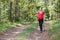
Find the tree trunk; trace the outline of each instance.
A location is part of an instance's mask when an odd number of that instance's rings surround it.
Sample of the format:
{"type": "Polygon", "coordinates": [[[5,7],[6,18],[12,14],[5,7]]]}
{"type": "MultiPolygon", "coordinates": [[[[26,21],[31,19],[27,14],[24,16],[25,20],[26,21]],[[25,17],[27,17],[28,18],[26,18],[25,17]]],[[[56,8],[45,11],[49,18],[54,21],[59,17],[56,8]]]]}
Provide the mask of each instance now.
{"type": "Polygon", "coordinates": [[[10,2],[10,6],[9,15],[9,21],[13,22],[12,17],[12,2],[10,2]]]}
{"type": "Polygon", "coordinates": [[[20,16],[19,11],[19,5],[18,4],[19,0],[16,0],[15,9],[15,22],[18,21],[19,21],[19,14],[20,16]]]}
{"type": "MultiPolygon", "coordinates": [[[[0,8],[0,24],[1,22],[1,6],[0,8]]],[[[0,7],[1,5],[1,0],[0,2],[0,7]]]]}

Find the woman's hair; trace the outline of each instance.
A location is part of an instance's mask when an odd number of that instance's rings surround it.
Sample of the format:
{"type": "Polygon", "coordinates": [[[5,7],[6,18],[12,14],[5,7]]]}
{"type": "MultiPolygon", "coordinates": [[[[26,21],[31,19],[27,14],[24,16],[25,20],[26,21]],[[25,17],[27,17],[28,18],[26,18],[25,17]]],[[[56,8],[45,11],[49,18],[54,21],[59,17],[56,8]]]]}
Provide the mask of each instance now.
{"type": "Polygon", "coordinates": [[[41,9],[40,8],[40,6],[37,6],[37,10],[41,9]]]}
{"type": "Polygon", "coordinates": [[[39,6],[38,5],[37,10],[42,10],[42,8],[43,7],[39,6]]]}

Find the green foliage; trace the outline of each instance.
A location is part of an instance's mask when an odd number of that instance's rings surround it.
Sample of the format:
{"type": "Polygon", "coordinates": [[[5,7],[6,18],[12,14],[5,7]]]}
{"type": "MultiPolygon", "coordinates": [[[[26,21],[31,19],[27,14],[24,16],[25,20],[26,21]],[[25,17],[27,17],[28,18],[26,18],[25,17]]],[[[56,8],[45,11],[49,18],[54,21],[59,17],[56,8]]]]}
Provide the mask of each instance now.
{"type": "Polygon", "coordinates": [[[53,40],[60,40],[60,21],[56,21],[55,23],[54,21],[54,25],[53,23],[51,27],[50,25],[49,34],[50,35],[53,37],[53,40]]]}
{"type": "Polygon", "coordinates": [[[60,0],[56,0],[58,1],[56,2],[54,7],[55,7],[54,11],[58,13],[60,13],[60,0]]]}
{"type": "MultiPolygon", "coordinates": [[[[53,4],[53,6],[55,1],[54,0],[53,1],[51,0],[50,2],[49,0],[0,0],[0,3],[1,5],[0,5],[0,16],[2,16],[0,17],[0,22],[6,22],[7,21],[8,22],[8,21],[12,21],[12,22],[19,22],[20,21],[21,22],[22,19],[23,21],[27,21],[27,22],[33,22],[33,21],[37,21],[37,12],[40,7],[45,11],[46,14],[45,16],[46,16],[46,18],[48,18],[48,20],[51,14],[53,14],[51,10],[49,10],[50,9],[49,6],[51,6],[53,4]],[[10,4],[12,2],[12,4],[10,4]],[[4,20],[2,21],[2,20],[4,20]],[[48,2],[49,2],[49,3],[48,2]]],[[[59,11],[59,3],[57,2],[57,3],[55,3],[55,6],[57,11],[57,7],[59,11]],[[57,3],[58,3],[58,4],[57,3]],[[57,6],[58,5],[58,6],[57,6]]],[[[52,8],[51,8],[52,9],[52,8]]]]}
{"type": "Polygon", "coordinates": [[[11,27],[12,23],[8,22],[10,23],[2,24],[0,24],[0,32],[4,32],[5,31],[9,28],[11,27]]]}
{"type": "Polygon", "coordinates": [[[27,1],[20,0],[20,4],[19,2],[20,8],[20,20],[23,19],[25,21],[31,22],[36,21],[37,16],[36,15],[36,9],[35,5],[36,7],[35,2],[34,0],[25,0],[27,1]]]}
{"type": "Polygon", "coordinates": [[[8,8],[5,2],[1,2],[0,0],[0,23],[4,23],[8,21],[7,18],[8,20],[8,14],[7,16],[8,11],[7,13],[8,8]]]}
{"type": "Polygon", "coordinates": [[[56,12],[57,16],[57,18],[60,18],[60,0],[54,0],[56,1],[54,7],[54,11],[56,12]]]}
{"type": "Polygon", "coordinates": [[[49,11],[46,7],[45,11],[45,15],[48,20],[50,16],[49,11]]]}

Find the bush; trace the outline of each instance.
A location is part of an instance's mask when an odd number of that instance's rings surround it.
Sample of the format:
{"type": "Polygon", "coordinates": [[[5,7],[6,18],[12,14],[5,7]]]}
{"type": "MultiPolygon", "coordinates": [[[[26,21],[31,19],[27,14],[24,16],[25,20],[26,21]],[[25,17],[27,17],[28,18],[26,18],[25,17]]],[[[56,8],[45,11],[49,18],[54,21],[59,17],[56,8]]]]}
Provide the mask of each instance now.
{"type": "Polygon", "coordinates": [[[49,36],[50,34],[53,38],[53,40],[60,40],[60,20],[58,21],[58,20],[56,21],[50,26],[49,31],[49,36]]]}

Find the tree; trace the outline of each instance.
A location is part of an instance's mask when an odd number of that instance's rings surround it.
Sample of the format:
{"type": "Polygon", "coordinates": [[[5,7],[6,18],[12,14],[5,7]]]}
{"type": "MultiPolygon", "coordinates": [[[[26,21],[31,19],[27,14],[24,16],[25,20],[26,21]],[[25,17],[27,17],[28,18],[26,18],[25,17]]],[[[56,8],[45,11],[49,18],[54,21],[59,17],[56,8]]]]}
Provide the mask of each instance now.
{"type": "Polygon", "coordinates": [[[46,14],[45,15],[48,20],[50,16],[49,11],[46,7],[45,12],[46,14]]]}
{"type": "Polygon", "coordinates": [[[54,6],[54,11],[56,12],[57,16],[57,18],[60,18],[60,0],[55,0],[56,2],[54,6]]]}
{"type": "Polygon", "coordinates": [[[13,22],[12,13],[12,3],[14,2],[10,1],[10,8],[9,12],[10,10],[9,15],[9,21],[12,22],[13,22]]]}
{"type": "MultiPolygon", "coordinates": [[[[1,7],[0,8],[0,24],[1,22],[1,7]]],[[[1,1],[0,0],[0,4],[1,6],[1,1]]]]}
{"type": "Polygon", "coordinates": [[[20,0],[15,0],[15,13],[14,11],[15,15],[15,22],[19,21],[19,14],[20,16],[19,9],[20,11],[19,7],[19,3],[18,5],[19,1],[20,0]]]}

